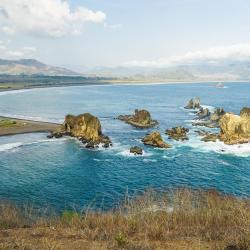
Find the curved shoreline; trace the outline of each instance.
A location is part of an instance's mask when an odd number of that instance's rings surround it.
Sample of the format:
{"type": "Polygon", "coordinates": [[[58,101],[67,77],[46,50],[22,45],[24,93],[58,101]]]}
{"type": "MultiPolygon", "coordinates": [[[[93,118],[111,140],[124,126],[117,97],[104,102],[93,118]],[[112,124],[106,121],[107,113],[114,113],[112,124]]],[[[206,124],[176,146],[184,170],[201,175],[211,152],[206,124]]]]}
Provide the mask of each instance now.
{"type": "MultiPolygon", "coordinates": [[[[53,84],[45,85],[47,84],[41,85],[26,86],[8,87],[4,88],[4,87],[0,88],[0,92],[6,92],[22,90],[37,89],[49,88],[74,87],[97,86],[113,86],[128,85],[132,86],[147,85],[152,85],[167,84],[165,85],[172,84],[207,84],[212,83],[216,84],[220,80],[204,81],[153,81],[129,81],[119,80],[115,80],[113,81],[93,83],[89,83],[75,84],[74,83],[70,84],[53,84]]],[[[228,84],[237,83],[242,83],[249,84],[250,80],[243,80],[233,81],[229,80],[231,81],[223,81],[223,82],[228,84]]]]}
{"type": "Polygon", "coordinates": [[[7,117],[0,116],[0,121],[5,121],[11,123],[9,124],[4,126],[0,126],[0,137],[3,136],[7,136],[21,134],[33,133],[44,132],[50,132],[57,128],[60,125],[56,123],[44,122],[30,120],[7,117]]]}

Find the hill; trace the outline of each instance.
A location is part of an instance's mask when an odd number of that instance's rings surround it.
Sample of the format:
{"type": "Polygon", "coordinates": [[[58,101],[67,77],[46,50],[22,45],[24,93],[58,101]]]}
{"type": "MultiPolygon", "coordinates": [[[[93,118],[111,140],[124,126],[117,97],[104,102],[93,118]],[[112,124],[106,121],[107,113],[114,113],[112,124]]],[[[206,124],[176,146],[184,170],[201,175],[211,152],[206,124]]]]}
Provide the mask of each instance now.
{"type": "Polygon", "coordinates": [[[17,75],[23,74],[28,75],[37,75],[58,76],[75,76],[80,75],[80,74],[65,68],[52,66],[43,63],[34,59],[30,59],[10,60],[0,59],[0,74],[17,75]]]}

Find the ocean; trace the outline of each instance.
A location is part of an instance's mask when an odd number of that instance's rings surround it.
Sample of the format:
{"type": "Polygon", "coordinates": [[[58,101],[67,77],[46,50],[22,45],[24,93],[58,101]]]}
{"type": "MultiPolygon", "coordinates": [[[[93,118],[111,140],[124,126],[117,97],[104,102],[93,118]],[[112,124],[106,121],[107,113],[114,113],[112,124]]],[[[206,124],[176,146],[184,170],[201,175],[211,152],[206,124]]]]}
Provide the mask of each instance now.
{"type": "Polygon", "coordinates": [[[77,140],[71,138],[53,139],[47,139],[47,133],[37,133],[0,137],[0,199],[9,200],[19,203],[30,203],[40,207],[51,207],[59,212],[65,209],[80,209],[88,207],[103,209],[108,209],[117,205],[124,198],[125,192],[132,196],[151,188],[158,190],[186,187],[208,189],[213,188],[223,193],[236,195],[242,197],[250,197],[250,144],[227,146],[220,142],[202,142],[196,133],[197,127],[192,127],[193,113],[183,108],[190,99],[197,96],[201,98],[201,104],[210,108],[222,107],[227,111],[239,114],[241,108],[246,106],[250,107],[250,83],[226,83],[224,88],[216,88],[214,83],[200,83],[186,84],[176,84],[104,85],[33,89],[16,91],[0,92],[0,115],[42,121],[63,122],[65,114],[78,114],[88,112],[100,118],[104,134],[108,135],[113,140],[113,147],[108,149],[101,148],[94,150],[85,149],[77,140]],[[135,109],[146,109],[150,111],[152,118],[159,121],[159,126],[152,129],[137,129],[115,118],[119,115],[133,113],[135,109]],[[141,138],[147,133],[154,130],[159,130],[166,141],[172,145],[171,149],[158,149],[146,146],[141,143],[141,138]],[[189,140],[184,142],[171,141],[164,133],[166,129],[175,126],[183,126],[190,129],[189,140]],[[129,153],[129,148],[136,145],[142,147],[144,151],[144,156],[134,156],[129,153]]]}

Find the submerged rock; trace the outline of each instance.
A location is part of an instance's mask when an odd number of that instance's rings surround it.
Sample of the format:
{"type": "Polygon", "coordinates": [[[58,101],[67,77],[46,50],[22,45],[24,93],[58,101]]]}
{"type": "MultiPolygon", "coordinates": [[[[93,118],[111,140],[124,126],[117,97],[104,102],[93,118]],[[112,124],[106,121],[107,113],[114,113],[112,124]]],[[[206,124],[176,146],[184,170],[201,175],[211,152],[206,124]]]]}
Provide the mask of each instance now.
{"type": "Polygon", "coordinates": [[[189,131],[189,129],[182,127],[176,127],[166,130],[166,134],[171,138],[178,141],[181,140],[181,141],[188,140],[188,138],[187,134],[189,131]]]}
{"type": "Polygon", "coordinates": [[[160,132],[156,131],[154,132],[153,132],[145,136],[142,140],[142,142],[146,145],[148,145],[161,148],[171,148],[171,145],[170,145],[163,141],[162,137],[161,136],[160,132]]]}
{"type": "Polygon", "coordinates": [[[136,109],[134,114],[132,115],[121,115],[117,118],[120,120],[125,121],[125,122],[138,128],[149,128],[154,126],[158,124],[159,123],[155,120],[152,120],[151,116],[149,112],[150,111],[144,110],[140,110],[136,109]]]}
{"type": "Polygon", "coordinates": [[[143,153],[143,152],[142,148],[138,147],[139,146],[135,146],[130,148],[130,153],[131,153],[135,155],[142,155],[143,153]]]}
{"type": "Polygon", "coordinates": [[[250,108],[243,108],[240,113],[240,115],[236,115],[232,113],[226,113],[220,120],[220,138],[224,143],[228,144],[232,144],[245,143],[250,142],[250,108]]]}
{"type": "Polygon", "coordinates": [[[93,148],[97,145],[101,143],[102,143],[109,146],[111,145],[111,141],[108,136],[103,135],[102,133],[101,124],[98,118],[94,116],[89,113],[85,113],[77,116],[71,115],[67,115],[63,124],[55,131],[50,135],[53,137],[58,138],[64,136],[69,136],[74,137],[78,139],[83,143],[86,144],[87,149],[88,148],[93,148]]]}
{"type": "Polygon", "coordinates": [[[200,102],[200,98],[196,97],[194,98],[193,98],[190,100],[189,101],[185,107],[185,109],[197,109],[201,108],[200,102]]]}

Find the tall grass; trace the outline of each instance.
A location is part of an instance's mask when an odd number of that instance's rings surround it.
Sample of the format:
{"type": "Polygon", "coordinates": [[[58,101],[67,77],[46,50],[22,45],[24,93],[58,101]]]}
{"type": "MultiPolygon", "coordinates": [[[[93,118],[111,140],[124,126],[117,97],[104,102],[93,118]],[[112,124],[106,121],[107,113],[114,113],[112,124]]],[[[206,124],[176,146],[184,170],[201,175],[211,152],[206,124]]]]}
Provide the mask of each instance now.
{"type": "Polygon", "coordinates": [[[27,232],[29,236],[42,230],[43,234],[40,238],[43,239],[39,244],[44,244],[44,240],[48,243],[52,242],[56,249],[65,249],[67,244],[75,244],[84,240],[85,244],[90,244],[87,249],[191,249],[222,249],[243,250],[250,249],[250,200],[246,199],[240,199],[230,196],[224,196],[214,191],[196,191],[185,189],[181,189],[160,194],[152,190],[147,192],[142,196],[131,199],[126,198],[123,204],[117,209],[113,211],[103,212],[86,211],[81,213],[70,211],[65,211],[62,215],[49,217],[37,216],[34,214],[34,210],[22,209],[6,203],[0,205],[0,226],[1,232],[7,229],[14,232],[18,229],[19,235],[9,233],[11,237],[16,237],[20,240],[26,239],[31,245],[36,241],[32,241],[32,237],[27,239],[27,232]],[[21,237],[24,232],[26,237],[21,237]]]}

